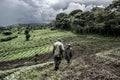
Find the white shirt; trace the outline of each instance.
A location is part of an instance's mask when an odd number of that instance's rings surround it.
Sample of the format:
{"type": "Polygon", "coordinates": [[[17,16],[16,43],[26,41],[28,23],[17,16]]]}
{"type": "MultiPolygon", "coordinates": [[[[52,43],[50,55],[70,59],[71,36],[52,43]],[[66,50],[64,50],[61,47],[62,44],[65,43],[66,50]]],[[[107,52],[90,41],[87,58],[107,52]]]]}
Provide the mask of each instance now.
{"type": "Polygon", "coordinates": [[[59,56],[61,53],[61,49],[63,52],[64,48],[63,43],[60,42],[60,41],[56,41],[58,42],[54,43],[54,54],[55,56],[59,56]]]}

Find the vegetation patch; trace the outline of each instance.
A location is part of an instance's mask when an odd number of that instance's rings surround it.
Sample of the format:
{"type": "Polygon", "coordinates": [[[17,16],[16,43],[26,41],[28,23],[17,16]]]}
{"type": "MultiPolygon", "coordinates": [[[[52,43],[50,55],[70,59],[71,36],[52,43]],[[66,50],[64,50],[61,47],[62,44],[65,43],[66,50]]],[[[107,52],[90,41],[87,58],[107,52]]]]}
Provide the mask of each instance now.
{"type": "Polygon", "coordinates": [[[0,71],[1,74],[0,75],[4,75],[0,78],[3,78],[5,80],[15,80],[13,79],[22,80],[26,80],[26,77],[28,79],[29,78],[31,80],[31,78],[35,78],[35,77],[40,75],[40,74],[44,72],[40,72],[38,73],[34,71],[39,70],[41,71],[45,69],[51,67],[49,66],[53,65],[53,62],[46,62],[46,63],[35,65],[23,67],[18,68],[10,70],[2,71],[0,71]],[[11,74],[8,76],[6,75],[11,74]],[[29,74],[31,75],[28,75],[29,74]],[[6,76],[6,77],[5,78],[5,76],[6,76]]]}
{"type": "Polygon", "coordinates": [[[96,54],[98,61],[100,61],[100,63],[102,58],[103,61],[102,62],[105,62],[105,64],[110,65],[116,66],[120,66],[120,58],[119,60],[120,56],[120,48],[116,48],[114,49],[102,52],[96,54]]]}
{"type": "Polygon", "coordinates": [[[1,37],[0,42],[4,42],[9,41],[18,37],[19,36],[10,36],[6,37],[2,38],[1,37]]]}
{"type": "Polygon", "coordinates": [[[6,35],[11,35],[13,33],[9,31],[6,31],[2,33],[3,35],[8,36],[6,35]]]}

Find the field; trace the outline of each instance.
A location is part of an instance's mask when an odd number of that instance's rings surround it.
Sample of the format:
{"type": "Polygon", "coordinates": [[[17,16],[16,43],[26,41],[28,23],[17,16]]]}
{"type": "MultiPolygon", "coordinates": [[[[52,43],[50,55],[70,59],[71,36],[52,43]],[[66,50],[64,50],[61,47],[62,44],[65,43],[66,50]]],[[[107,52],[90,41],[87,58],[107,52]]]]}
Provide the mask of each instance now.
{"type": "Polygon", "coordinates": [[[24,36],[24,34],[20,34],[16,39],[10,41],[4,42],[0,42],[0,78],[4,80],[120,80],[120,38],[110,37],[106,37],[95,35],[77,35],[67,31],[54,30],[52,31],[48,29],[44,30],[36,30],[31,32],[31,37],[30,41],[26,42],[24,36]],[[72,60],[70,65],[69,66],[66,62],[64,58],[60,66],[60,70],[56,71],[53,70],[53,59],[51,51],[52,51],[52,46],[55,40],[60,37],[63,39],[63,43],[65,44],[70,42],[72,44],[74,52],[72,60]],[[35,60],[37,56],[37,63],[35,60]]]}
{"type": "Polygon", "coordinates": [[[18,35],[18,38],[15,39],[10,41],[5,42],[1,42],[0,45],[0,62],[13,60],[18,59],[24,58],[27,57],[34,56],[36,54],[40,54],[50,52],[52,49],[53,42],[55,42],[57,38],[60,38],[58,37],[62,38],[72,36],[73,36],[75,35],[69,32],[65,32],[57,31],[58,30],[54,31],[50,31],[49,29],[45,30],[36,30],[32,32],[31,33],[31,40],[27,42],[26,40],[25,42],[25,35],[23,34],[18,35]]]}

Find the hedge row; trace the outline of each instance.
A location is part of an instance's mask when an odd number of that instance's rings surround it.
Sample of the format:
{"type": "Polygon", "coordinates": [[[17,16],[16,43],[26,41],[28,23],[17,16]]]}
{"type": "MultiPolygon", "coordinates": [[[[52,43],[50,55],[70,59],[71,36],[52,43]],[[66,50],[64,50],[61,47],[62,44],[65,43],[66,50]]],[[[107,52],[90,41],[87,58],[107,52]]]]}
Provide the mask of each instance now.
{"type": "Polygon", "coordinates": [[[9,41],[18,37],[19,36],[8,36],[10,37],[1,38],[0,41],[1,42],[9,41]]]}

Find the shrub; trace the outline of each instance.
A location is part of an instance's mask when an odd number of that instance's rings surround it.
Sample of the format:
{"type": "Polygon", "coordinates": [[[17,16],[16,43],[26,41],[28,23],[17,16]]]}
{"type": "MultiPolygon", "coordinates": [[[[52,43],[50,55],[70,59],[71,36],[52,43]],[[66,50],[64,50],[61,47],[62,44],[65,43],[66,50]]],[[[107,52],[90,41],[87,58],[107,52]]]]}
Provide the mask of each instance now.
{"type": "Polygon", "coordinates": [[[54,27],[52,27],[51,30],[56,30],[56,28],[54,27]]]}
{"type": "Polygon", "coordinates": [[[10,41],[11,40],[18,37],[19,36],[8,36],[10,37],[2,38],[1,37],[0,42],[10,41]]]}
{"type": "Polygon", "coordinates": [[[13,33],[9,31],[5,31],[7,32],[4,32],[1,34],[6,35],[11,35],[13,33]]]}

